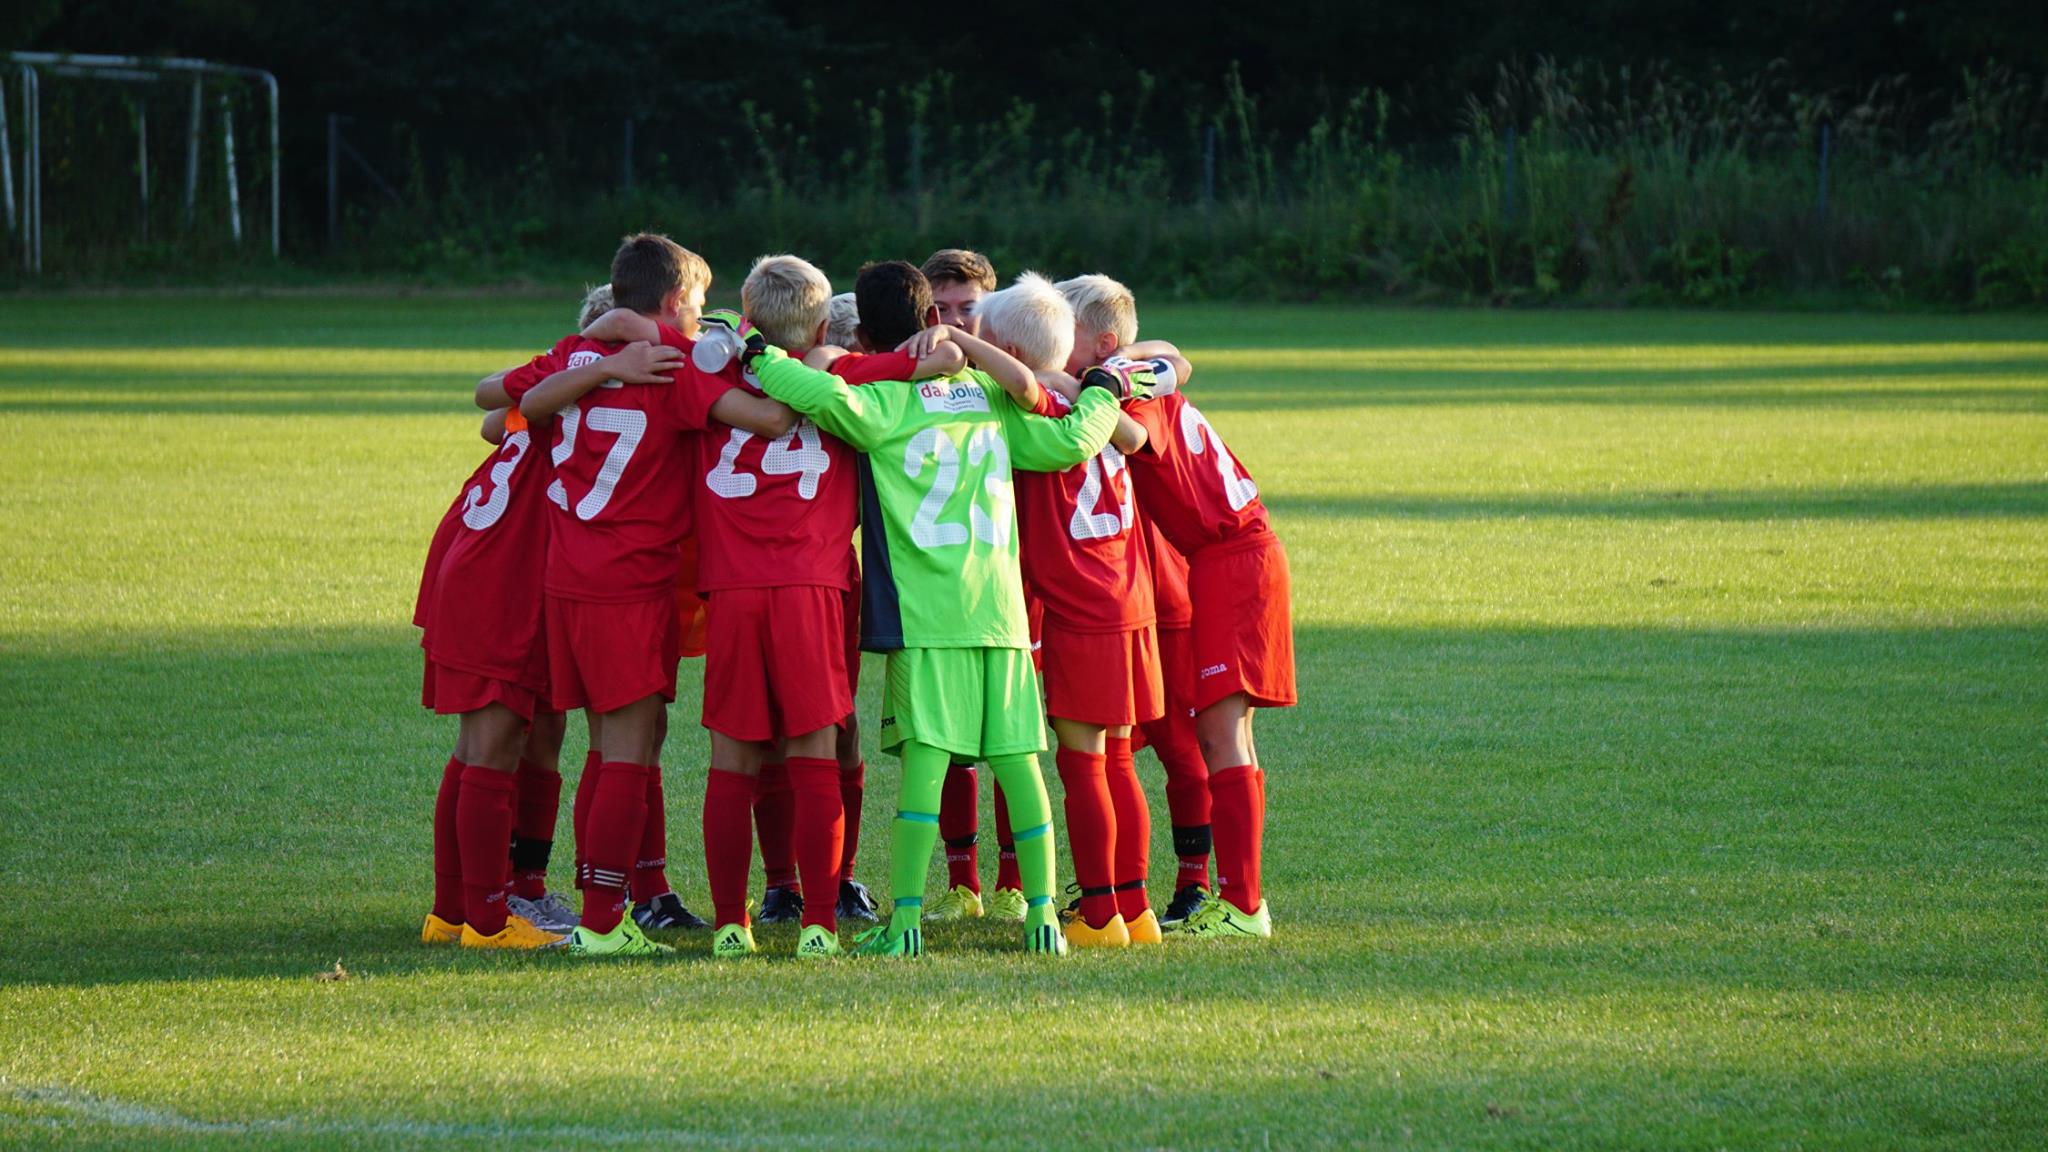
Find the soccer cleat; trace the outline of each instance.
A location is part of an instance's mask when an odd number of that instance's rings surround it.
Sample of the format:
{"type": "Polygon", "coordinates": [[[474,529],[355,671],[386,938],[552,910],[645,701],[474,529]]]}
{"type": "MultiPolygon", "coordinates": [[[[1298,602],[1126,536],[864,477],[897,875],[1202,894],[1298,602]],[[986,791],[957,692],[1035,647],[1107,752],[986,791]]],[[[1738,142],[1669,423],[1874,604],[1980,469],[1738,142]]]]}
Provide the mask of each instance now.
{"type": "Polygon", "coordinates": [[[465,924],[461,932],[461,945],[466,948],[519,950],[543,950],[562,946],[566,941],[566,936],[541,930],[521,915],[508,915],[505,928],[493,936],[483,936],[465,924]]]}
{"type": "Polygon", "coordinates": [[[801,959],[819,959],[839,957],[845,954],[837,935],[823,926],[814,924],[804,927],[796,951],[796,956],[801,959]]]}
{"type": "Polygon", "coordinates": [[[922,955],[922,929],[914,926],[899,933],[892,933],[887,925],[878,925],[859,934],[856,938],[853,954],[858,957],[882,957],[915,958],[922,955]]]}
{"type": "Polygon", "coordinates": [[[624,918],[610,933],[600,934],[579,925],[568,937],[567,950],[571,955],[589,957],[646,957],[666,955],[675,952],[673,947],[648,940],[639,925],[630,918],[624,918]]]}
{"type": "Polygon", "coordinates": [[[1077,948],[1127,948],[1132,942],[1127,926],[1121,915],[1112,916],[1106,925],[1099,929],[1090,927],[1083,919],[1077,916],[1066,923],[1064,931],[1068,945],[1077,948]]]}
{"type": "Polygon", "coordinates": [[[1181,936],[1210,939],[1266,939],[1271,937],[1272,931],[1267,902],[1262,900],[1255,912],[1245,913],[1219,897],[1207,901],[1198,913],[1183,923],[1179,930],[1181,936]]]}
{"type": "Polygon", "coordinates": [[[1066,956],[1069,950],[1068,941],[1049,905],[1043,905],[1028,912],[1028,921],[1025,928],[1025,944],[1027,952],[1056,956],[1066,956]]]}
{"type": "Polygon", "coordinates": [[[1026,918],[1027,902],[1021,890],[1014,888],[998,888],[991,895],[988,902],[988,917],[994,920],[1010,922],[1022,922],[1026,918]]]}
{"type": "Polygon", "coordinates": [[[710,924],[694,914],[684,906],[678,895],[672,891],[660,895],[645,904],[635,904],[631,911],[631,918],[640,928],[657,930],[678,929],[695,930],[709,928],[710,924]]]}
{"type": "Polygon", "coordinates": [[[1127,929],[1130,943],[1135,946],[1146,945],[1157,945],[1163,943],[1163,933],[1159,922],[1152,909],[1148,908],[1136,920],[1127,922],[1127,929]]]}
{"type": "Polygon", "coordinates": [[[757,947],[749,925],[734,923],[719,927],[713,939],[712,952],[714,957],[722,959],[736,959],[756,953],[757,947]]]}
{"type": "Polygon", "coordinates": [[[421,934],[422,943],[430,945],[456,944],[462,939],[464,924],[447,922],[430,912],[425,920],[421,934]]]}
{"type": "Polygon", "coordinates": [[[801,919],[804,906],[804,898],[800,892],[788,887],[771,887],[766,889],[760,904],[760,910],[754,919],[764,924],[796,922],[801,919]]]}
{"type": "Polygon", "coordinates": [[[1191,884],[1179,888],[1162,916],[1157,919],[1162,930],[1174,931],[1200,910],[1209,896],[1208,890],[1199,884],[1191,884]]]}
{"type": "Polygon", "coordinates": [[[1080,919],[1081,887],[1078,883],[1068,883],[1062,890],[1062,894],[1068,897],[1067,902],[1060,908],[1058,915],[1061,923],[1070,923],[1080,919]]]}
{"type": "Polygon", "coordinates": [[[878,906],[868,887],[850,878],[841,880],[836,911],[837,918],[864,920],[872,922],[878,920],[878,906]]]}
{"type": "Polygon", "coordinates": [[[548,890],[537,900],[530,900],[514,895],[508,897],[507,903],[508,911],[529,921],[544,931],[566,934],[578,924],[579,916],[560,895],[548,890]]]}
{"type": "Polygon", "coordinates": [[[985,914],[980,893],[963,885],[957,885],[947,891],[925,909],[923,919],[928,922],[951,921],[980,918],[985,914]]]}

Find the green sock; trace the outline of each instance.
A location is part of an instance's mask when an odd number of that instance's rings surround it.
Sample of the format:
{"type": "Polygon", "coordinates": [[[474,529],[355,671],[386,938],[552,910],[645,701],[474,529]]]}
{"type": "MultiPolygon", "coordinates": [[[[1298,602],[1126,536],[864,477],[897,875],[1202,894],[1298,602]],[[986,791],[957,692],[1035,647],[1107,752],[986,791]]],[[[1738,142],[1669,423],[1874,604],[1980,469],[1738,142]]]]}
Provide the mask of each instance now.
{"type": "Polygon", "coordinates": [[[890,933],[896,934],[920,924],[927,876],[938,833],[938,812],[944,776],[950,764],[950,754],[939,748],[911,741],[903,746],[901,756],[903,768],[897,812],[892,826],[891,889],[894,907],[889,924],[890,933]]]}
{"type": "Polygon", "coordinates": [[[1029,911],[1026,918],[1034,924],[1056,914],[1052,902],[1055,868],[1055,839],[1052,831],[1049,799],[1035,753],[990,758],[989,763],[1006,797],[1020,876],[1029,911]]]}

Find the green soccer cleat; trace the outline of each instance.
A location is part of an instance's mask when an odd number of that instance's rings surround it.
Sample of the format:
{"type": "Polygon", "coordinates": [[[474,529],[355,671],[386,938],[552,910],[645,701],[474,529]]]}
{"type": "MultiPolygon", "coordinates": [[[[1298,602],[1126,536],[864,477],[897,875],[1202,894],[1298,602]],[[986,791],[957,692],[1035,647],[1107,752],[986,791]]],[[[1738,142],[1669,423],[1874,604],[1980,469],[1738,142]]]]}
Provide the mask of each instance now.
{"type": "Polygon", "coordinates": [[[845,954],[837,935],[823,926],[814,924],[804,927],[796,949],[796,956],[800,959],[823,959],[839,957],[845,954]]]}
{"type": "Polygon", "coordinates": [[[1181,924],[1175,935],[1186,937],[1208,939],[1270,939],[1272,932],[1268,903],[1262,900],[1255,911],[1248,913],[1241,911],[1220,896],[1211,896],[1195,914],[1181,924]]]}
{"type": "Polygon", "coordinates": [[[882,957],[915,958],[922,955],[922,930],[917,927],[909,927],[899,933],[892,933],[887,925],[883,925],[863,931],[856,938],[853,955],[860,957],[882,957]]]}
{"type": "Polygon", "coordinates": [[[1028,907],[1024,932],[1026,952],[1055,956],[1066,956],[1069,951],[1068,940],[1057,915],[1049,902],[1028,907]]]}
{"type": "Polygon", "coordinates": [[[735,959],[755,954],[758,949],[749,925],[734,923],[720,926],[713,938],[712,953],[714,957],[722,959],[735,959]]]}
{"type": "Polygon", "coordinates": [[[579,925],[569,936],[567,950],[570,955],[585,957],[649,957],[673,954],[674,950],[671,946],[650,941],[631,917],[626,917],[609,933],[599,934],[579,925]]]}
{"type": "Polygon", "coordinates": [[[997,888],[988,899],[987,914],[990,919],[1008,922],[1021,922],[1025,920],[1027,911],[1027,902],[1021,890],[1014,888],[997,888]]]}
{"type": "Polygon", "coordinates": [[[982,898],[979,893],[963,885],[957,885],[945,892],[924,911],[923,919],[929,922],[953,921],[980,918],[984,915],[982,898]]]}

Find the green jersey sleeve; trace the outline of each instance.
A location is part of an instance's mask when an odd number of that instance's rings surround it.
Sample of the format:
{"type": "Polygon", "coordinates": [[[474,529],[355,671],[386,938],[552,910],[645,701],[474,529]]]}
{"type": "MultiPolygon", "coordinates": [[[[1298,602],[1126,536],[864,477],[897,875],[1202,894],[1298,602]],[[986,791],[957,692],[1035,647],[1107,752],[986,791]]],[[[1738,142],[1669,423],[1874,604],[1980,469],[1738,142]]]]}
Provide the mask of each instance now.
{"type": "Polygon", "coordinates": [[[1013,466],[1033,472],[1058,472],[1077,466],[1100,452],[1116,428],[1119,405],[1111,393],[1099,388],[1084,389],[1070,412],[1059,418],[1044,417],[1024,410],[1006,395],[995,406],[1001,418],[1013,466]]]}
{"type": "Polygon", "coordinates": [[[835,374],[811,368],[771,346],[756,362],[753,369],[763,392],[810,419],[821,429],[862,452],[870,451],[885,436],[898,417],[890,408],[898,389],[852,387],[835,374]]]}

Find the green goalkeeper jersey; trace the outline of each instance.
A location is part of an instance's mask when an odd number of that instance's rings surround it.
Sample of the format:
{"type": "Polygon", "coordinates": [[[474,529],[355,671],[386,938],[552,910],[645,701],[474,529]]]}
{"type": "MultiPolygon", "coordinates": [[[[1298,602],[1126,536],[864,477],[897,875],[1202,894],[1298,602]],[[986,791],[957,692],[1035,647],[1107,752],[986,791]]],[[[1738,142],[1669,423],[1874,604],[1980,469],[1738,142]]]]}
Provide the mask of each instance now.
{"type": "Polygon", "coordinates": [[[1069,414],[1055,420],[1022,410],[990,376],[972,368],[950,377],[857,387],[770,349],[753,367],[763,390],[861,452],[863,557],[862,648],[879,653],[907,648],[1029,647],[1028,625],[1021,584],[1011,468],[1055,473],[1077,465],[1098,454],[1116,426],[1118,402],[1104,390],[1086,390],[1069,414]]]}

